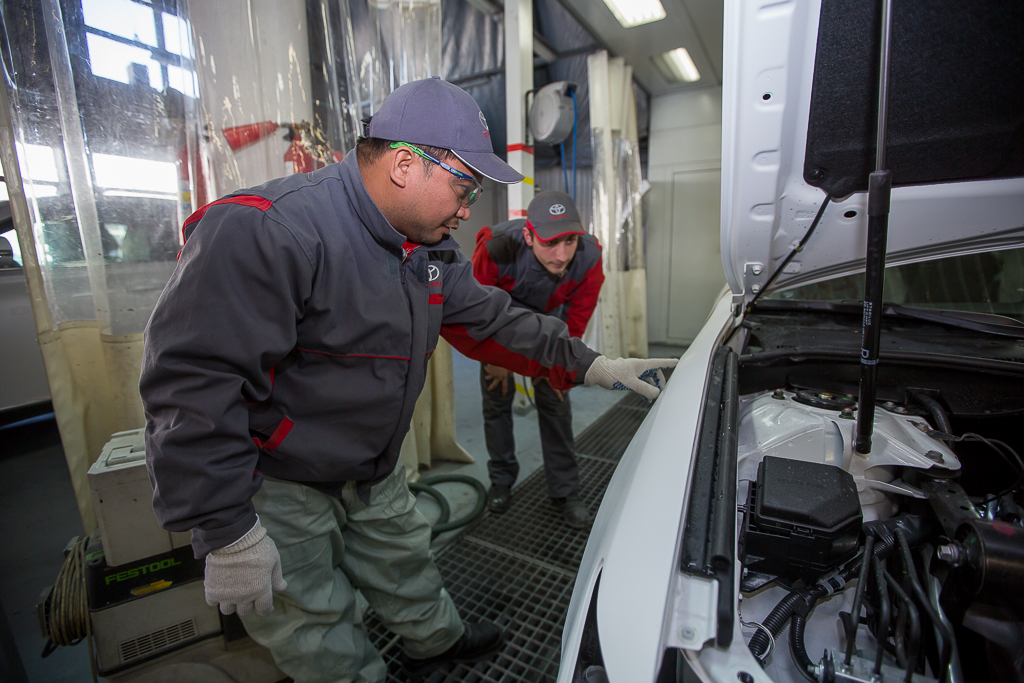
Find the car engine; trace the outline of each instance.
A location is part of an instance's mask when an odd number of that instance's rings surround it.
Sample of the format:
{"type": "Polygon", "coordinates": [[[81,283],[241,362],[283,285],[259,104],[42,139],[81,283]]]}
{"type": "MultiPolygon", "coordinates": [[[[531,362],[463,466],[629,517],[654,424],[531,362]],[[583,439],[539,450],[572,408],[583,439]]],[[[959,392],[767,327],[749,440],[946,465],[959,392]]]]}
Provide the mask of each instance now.
{"type": "Polygon", "coordinates": [[[1024,681],[1024,529],[1021,509],[1014,499],[1024,468],[1017,453],[1002,440],[968,432],[954,438],[950,417],[938,392],[926,390],[890,392],[903,400],[879,400],[870,454],[861,455],[854,449],[856,397],[828,390],[789,387],[740,396],[737,425],[740,584],[739,617],[752,652],[774,681],[991,680],[1024,681]],[[966,672],[971,662],[987,661],[987,673],[966,672]],[[988,465],[993,457],[1004,462],[997,468],[988,465]]]}

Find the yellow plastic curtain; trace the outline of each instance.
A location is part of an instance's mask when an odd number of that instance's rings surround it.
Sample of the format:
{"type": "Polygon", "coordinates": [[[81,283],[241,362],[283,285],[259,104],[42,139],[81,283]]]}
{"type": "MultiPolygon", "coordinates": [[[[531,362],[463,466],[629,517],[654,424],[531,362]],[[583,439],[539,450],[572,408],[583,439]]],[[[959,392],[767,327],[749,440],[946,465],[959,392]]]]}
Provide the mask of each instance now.
{"type": "Polygon", "coordinates": [[[632,69],[620,58],[611,58],[602,50],[588,57],[592,139],[594,159],[593,178],[593,231],[602,244],[605,277],[595,317],[599,324],[592,326],[586,339],[609,357],[648,357],[646,275],[642,233],[641,183],[635,98],[632,87],[632,69]]]}

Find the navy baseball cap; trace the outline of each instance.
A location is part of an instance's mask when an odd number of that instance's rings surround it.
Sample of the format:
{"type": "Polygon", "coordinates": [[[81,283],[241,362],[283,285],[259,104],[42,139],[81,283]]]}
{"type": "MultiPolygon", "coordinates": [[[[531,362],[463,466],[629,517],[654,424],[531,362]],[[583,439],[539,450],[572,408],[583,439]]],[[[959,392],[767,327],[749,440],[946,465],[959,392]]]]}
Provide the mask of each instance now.
{"type": "Polygon", "coordinates": [[[370,119],[367,131],[369,137],[431,146],[449,150],[470,168],[495,181],[507,184],[520,182],[525,178],[494,154],[485,117],[472,96],[457,86],[436,77],[408,83],[399,87],[386,97],[380,108],[370,119]]]}
{"type": "Polygon", "coordinates": [[[527,215],[527,225],[541,241],[545,241],[572,234],[586,234],[582,226],[580,217],[571,196],[563,192],[549,190],[537,194],[528,206],[527,215]]]}

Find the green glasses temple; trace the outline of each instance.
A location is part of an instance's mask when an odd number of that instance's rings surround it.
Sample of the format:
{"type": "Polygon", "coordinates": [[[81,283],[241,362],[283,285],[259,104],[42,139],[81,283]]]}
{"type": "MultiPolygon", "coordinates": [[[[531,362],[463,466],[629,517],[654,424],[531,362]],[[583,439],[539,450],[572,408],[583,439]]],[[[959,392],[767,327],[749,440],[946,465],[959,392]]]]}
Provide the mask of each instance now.
{"type": "Polygon", "coordinates": [[[475,202],[483,191],[483,188],[475,178],[454,168],[448,164],[434,157],[412,144],[404,142],[392,142],[390,146],[393,150],[403,146],[407,147],[420,156],[438,165],[456,177],[473,183],[473,187],[466,193],[467,188],[463,186],[456,186],[453,182],[452,186],[457,195],[465,206],[469,206],[475,202]]]}

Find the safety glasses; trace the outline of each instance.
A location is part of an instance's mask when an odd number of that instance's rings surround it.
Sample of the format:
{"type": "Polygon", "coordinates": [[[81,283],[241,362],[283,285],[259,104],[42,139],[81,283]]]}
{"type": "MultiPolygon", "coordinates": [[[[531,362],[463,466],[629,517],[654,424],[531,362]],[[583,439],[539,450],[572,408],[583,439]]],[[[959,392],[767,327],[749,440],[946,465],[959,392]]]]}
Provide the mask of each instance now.
{"type": "Polygon", "coordinates": [[[403,142],[393,142],[389,147],[396,149],[403,146],[407,147],[420,156],[440,166],[455,177],[449,179],[449,183],[464,208],[473,205],[483,192],[481,184],[472,176],[460,171],[409,143],[403,142]]]}

